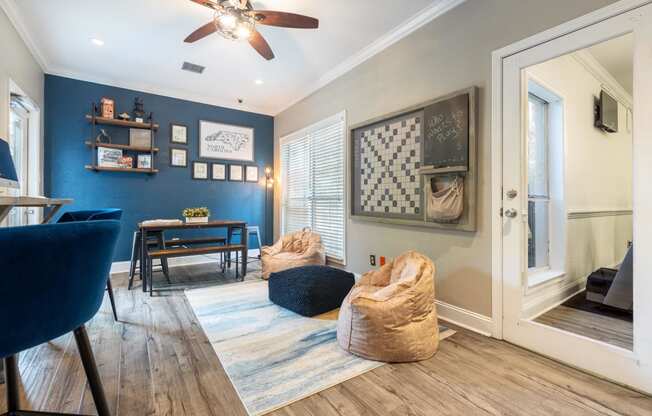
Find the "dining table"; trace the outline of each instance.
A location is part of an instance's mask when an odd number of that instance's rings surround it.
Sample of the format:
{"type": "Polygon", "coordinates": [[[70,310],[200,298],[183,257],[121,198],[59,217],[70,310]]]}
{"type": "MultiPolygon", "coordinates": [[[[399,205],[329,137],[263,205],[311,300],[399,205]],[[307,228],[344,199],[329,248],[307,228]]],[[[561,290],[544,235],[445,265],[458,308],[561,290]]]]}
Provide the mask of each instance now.
{"type": "Polygon", "coordinates": [[[178,257],[196,255],[202,255],[219,252],[226,254],[226,266],[231,267],[231,253],[235,251],[241,254],[240,267],[243,280],[247,272],[248,241],[247,222],[234,220],[213,220],[205,222],[165,222],[147,221],[137,224],[140,232],[140,259],[147,259],[141,262],[140,275],[143,282],[142,289],[145,293],[149,288],[150,294],[154,291],[153,279],[151,271],[150,250],[147,243],[149,235],[174,231],[179,232],[193,230],[226,230],[226,239],[225,244],[218,246],[209,246],[187,247],[163,250],[166,255],[161,257],[178,257]],[[233,244],[233,238],[236,231],[239,231],[240,240],[238,244],[233,244]]]}

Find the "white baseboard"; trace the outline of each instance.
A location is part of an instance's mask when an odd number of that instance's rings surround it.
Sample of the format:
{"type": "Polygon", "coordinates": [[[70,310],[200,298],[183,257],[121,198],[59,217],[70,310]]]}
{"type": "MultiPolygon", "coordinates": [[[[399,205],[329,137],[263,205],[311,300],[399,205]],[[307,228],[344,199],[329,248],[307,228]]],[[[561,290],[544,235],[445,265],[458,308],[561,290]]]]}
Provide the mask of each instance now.
{"type": "MultiPolygon", "coordinates": [[[[217,255],[197,255],[195,256],[179,257],[167,259],[169,267],[184,266],[203,264],[217,261],[218,257],[217,255]]],[[[113,262],[111,268],[110,274],[125,273],[129,272],[130,266],[130,261],[122,261],[118,262],[113,262]]],[[[248,251],[248,256],[251,258],[257,257],[259,253],[259,249],[252,249],[248,251]]]]}
{"type": "Polygon", "coordinates": [[[532,319],[552,309],[584,289],[586,285],[586,278],[582,278],[571,281],[566,281],[544,287],[528,296],[524,299],[523,310],[523,316],[528,319],[532,319]]]}
{"type": "Polygon", "coordinates": [[[474,332],[487,336],[491,336],[494,328],[493,318],[471,311],[437,300],[435,301],[437,308],[438,318],[474,332]]]}

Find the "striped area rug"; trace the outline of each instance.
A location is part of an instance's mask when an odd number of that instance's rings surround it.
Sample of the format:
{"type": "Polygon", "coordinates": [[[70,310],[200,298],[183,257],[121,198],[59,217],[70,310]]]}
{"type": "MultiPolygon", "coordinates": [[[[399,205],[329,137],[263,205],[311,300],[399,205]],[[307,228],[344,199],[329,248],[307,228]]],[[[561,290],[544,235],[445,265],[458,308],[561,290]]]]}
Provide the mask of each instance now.
{"type": "MultiPolygon", "coordinates": [[[[269,302],[267,281],[255,281],[185,291],[187,299],[241,399],[250,415],[262,415],[350,379],[383,365],[383,363],[363,359],[339,349],[336,338],[336,313],[314,318],[306,318],[269,302]]],[[[440,326],[440,335],[442,339],[454,334],[453,330],[440,326]]]]}

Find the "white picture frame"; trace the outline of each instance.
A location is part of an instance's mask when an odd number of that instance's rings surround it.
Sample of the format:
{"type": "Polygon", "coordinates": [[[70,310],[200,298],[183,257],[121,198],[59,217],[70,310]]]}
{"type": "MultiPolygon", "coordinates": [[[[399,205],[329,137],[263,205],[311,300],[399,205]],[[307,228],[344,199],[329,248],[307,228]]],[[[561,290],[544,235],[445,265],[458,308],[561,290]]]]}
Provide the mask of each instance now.
{"type": "Polygon", "coordinates": [[[218,123],[204,120],[200,120],[199,125],[199,158],[206,159],[229,160],[254,162],[254,128],[218,123]]]}
{"type": "Polygon", "coordinates": [[[198,162],[194,161],[192,167],[192,178],[198,180],[208,180],[208,163],[204,162],[198,162]]]}
{"type": "Polygon", "coordinates": [[[170,142],[174,144],[182,144],[186,145],[188,143],[187,138],[187,133],[188,129],[186,125],[170,123],[170,142]]]}
{"type": "Polygon", "coordinates": [[[225,181],[226,179],[226,166],[225,164],[217,163],[213,163],[212,166],[212,177],[211,175],[212,180],[221,181],[225,181]]]}
{"type": "Polygon", "coordinates": [[[137,155],[137,167],[140,169],[151,169],[152,167],[152,156],[149,154],[141,154],[137,155]]]}
{"type": "Polygon", "coordinates": [[[229,165],[229,181],[243,182],[244,178],[244,170],[242,165],[229,165]]]}
{"type": "Polygon", "coordinates": [[[259,178],[259,167],[254,165],[249,165],[245,167],[245,181],[248,182],[258,182],[259,178]]]}
{"type": "Polygon", "coordinates": [[[170,148],[170,166],[177,167],[188,167],[187,153],[187,149],[177,148],[170,148]]]}

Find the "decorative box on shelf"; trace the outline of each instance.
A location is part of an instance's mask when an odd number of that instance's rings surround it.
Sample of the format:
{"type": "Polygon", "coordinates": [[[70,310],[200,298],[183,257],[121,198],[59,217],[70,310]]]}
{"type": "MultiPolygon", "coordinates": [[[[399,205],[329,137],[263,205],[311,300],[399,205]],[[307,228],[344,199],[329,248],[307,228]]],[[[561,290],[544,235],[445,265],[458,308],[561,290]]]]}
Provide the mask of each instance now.
{"type": "Polygon", "coordinates": [[[208,223],[208,217],[185,217],[186,224],[187,223],[208,223]]]}

